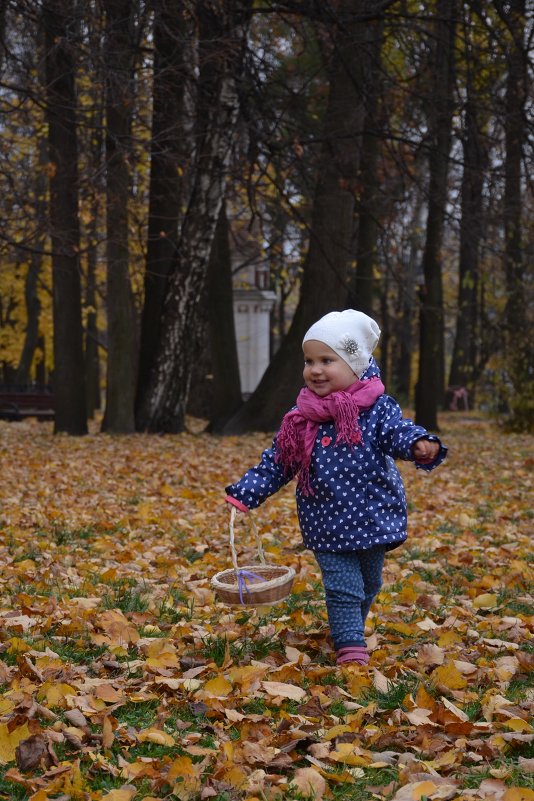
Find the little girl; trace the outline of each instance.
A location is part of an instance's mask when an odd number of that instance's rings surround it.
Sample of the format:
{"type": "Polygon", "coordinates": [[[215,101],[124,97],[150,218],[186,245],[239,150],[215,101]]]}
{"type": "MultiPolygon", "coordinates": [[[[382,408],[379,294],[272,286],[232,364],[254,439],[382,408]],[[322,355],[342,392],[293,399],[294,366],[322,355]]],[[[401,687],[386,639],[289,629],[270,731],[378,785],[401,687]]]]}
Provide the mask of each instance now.
{"type": "Polygon", "coordinates": [[[305,386],[298,395],[295,407],[285,415],[270,449],[265,450],[258,465],[248,470],[240,480],[226,488],[228,502],[244,512],[257,507],[294,477],[298,479],[296,491],[298,517],[305,546],[313,551],[322,573],[330,629],[338,664],[355,663],[362,665],[370,661],[364,637],[365,621],[373,600],[381,586],[385,552],[399,546],[406,539],[407,515],[404,488],[394,458],[414,461],[417,467],[430,471],[444,460],[447,451],[438,438],[402,416],[401,408],[384,390],[377,364],[371,355],[379,340],[380,330],[376,322],[361,312],[350,309],[340,312],[331,312],[312,325],[303,340],[305,386]]]}

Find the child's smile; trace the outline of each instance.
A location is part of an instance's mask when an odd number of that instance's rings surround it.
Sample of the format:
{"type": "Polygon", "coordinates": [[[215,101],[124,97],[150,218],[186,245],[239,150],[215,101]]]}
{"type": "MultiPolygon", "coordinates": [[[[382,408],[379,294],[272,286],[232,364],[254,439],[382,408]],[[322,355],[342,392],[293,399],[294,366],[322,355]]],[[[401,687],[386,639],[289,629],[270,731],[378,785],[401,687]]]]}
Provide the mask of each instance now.
{"type": "Polygon", "coordinates": [[[304,362],[303,378],[307,387],[320,397],[324,397],[333,392],[345,389],[356,381],[357,377],[348,364],[334,350],[324,343],[317,340],[308,340],[303,344],[304,362]]]}

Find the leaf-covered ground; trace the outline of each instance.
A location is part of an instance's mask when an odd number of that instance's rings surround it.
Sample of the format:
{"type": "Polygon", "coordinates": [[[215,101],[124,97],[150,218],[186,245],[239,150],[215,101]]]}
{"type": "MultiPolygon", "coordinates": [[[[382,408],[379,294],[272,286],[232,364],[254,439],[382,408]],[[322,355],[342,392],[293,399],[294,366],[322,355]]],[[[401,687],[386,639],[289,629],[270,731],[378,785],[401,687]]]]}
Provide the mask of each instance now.
{"type": "MultiPolygon", "coordinates": [[[[224,488],[256,460],[270,437],[213,438],[207,435],[53,437],[48,423],[0,423],[0,798],[128,801],[170,798],[233,801],[307,798],[413,801],[439,799],[530,801],[534,798],[532,543],[532,437],[503,435],[496,427],[468,415],[445,415],[442,423],[451,458],[431,476],[401,464],[410,501],[409,543],[388,555],[384,586],[369,620],[368,640],[373,652],[369,668],[335,668],[314,557],[301,548],[291,485],[255,512],[269,561],[293,566],[298,574],[289,601],[272,607],[230,608],[215,600],[209,578],[230,564],[228,512],[222,500],[224,488]]],[[[254,560],[254,541],[241,520],[236,532],[242,565],[254,560]]]]}

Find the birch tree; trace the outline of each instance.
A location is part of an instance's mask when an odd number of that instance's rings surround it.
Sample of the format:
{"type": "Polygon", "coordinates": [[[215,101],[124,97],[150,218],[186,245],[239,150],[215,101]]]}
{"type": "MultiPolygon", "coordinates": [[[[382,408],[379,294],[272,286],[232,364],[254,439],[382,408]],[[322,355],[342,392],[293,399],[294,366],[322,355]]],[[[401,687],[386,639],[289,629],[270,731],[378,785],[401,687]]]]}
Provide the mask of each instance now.
{"type": "Polygon", "coordinates": [[[178,432],[183,430],[193,364],[199,345],[197,333],[198,307],[203,295],[212,244],[226,186],[239,109],[238,88],[252,0],[201,0],[197,6],[199,33],[199,73],[197,99],[196,153],[190,200],[181,227],[173,273],[169,280],[161,327],[161,335],[155,362],[146,386],[142,388],[137,421],[139,430],[158,432],[178,432]]]}

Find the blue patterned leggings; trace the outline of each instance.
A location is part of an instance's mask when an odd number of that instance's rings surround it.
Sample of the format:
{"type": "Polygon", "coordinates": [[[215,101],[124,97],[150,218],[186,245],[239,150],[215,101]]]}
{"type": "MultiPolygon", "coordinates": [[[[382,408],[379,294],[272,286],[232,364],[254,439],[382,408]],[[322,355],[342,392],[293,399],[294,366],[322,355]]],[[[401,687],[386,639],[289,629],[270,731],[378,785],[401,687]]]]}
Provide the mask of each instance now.
{"type": "Polygon", "coordinates": [[[364,631],[366,618],[373,600],[379,591],[382,583],[382,573],[386,547],[379,546],[366,550],[339,552],[313,552],[321,570],[325,593],[329,624],[335,650],[349,646],[365,646],[364,631]]]}

